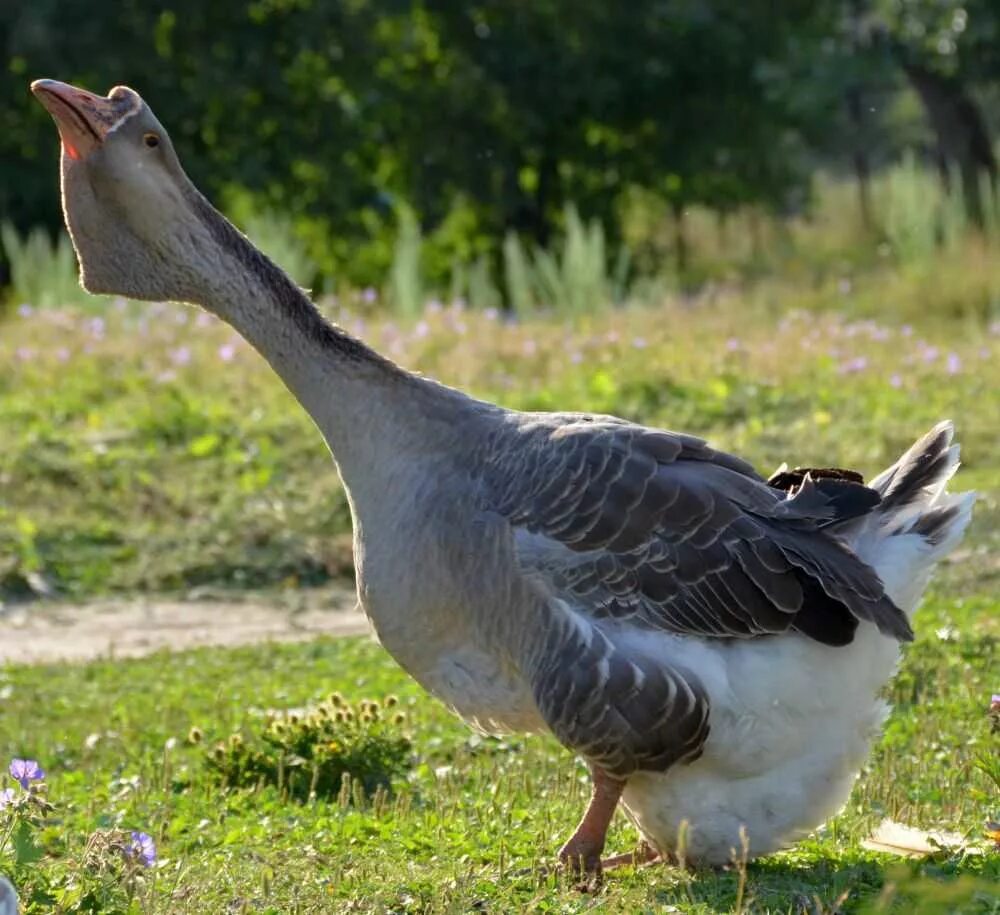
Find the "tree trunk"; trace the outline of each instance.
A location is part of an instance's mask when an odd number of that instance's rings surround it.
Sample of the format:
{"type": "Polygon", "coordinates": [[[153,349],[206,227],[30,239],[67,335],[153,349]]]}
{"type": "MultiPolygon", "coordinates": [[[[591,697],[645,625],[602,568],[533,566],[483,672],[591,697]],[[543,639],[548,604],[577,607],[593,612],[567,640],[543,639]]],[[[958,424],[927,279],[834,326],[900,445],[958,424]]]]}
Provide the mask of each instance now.
{"type": "Polygon", "coordinates": [[[930,70],[919,63],[904,61],[901,67],[920,98],[937,139],[940,152],[944,159],[957,163],[968,214],[976,225],[983,226],[984,216],[980,179],[985,171],[992,185],[997,184],[998,166],[981,113],[961,82],[956,77],[945,77],[930,70]]]}
{"type": "Polygon", "coordinates": [[[860,215],[863,227],[867,231],[871,231],[873,226],[870,185],[871,171],[866,145],[865,119],[861,87],[855,84],[847,90],[845,99],[849,119],[854,132],[853,150],[851,157],[857,183],[860,215]]]}

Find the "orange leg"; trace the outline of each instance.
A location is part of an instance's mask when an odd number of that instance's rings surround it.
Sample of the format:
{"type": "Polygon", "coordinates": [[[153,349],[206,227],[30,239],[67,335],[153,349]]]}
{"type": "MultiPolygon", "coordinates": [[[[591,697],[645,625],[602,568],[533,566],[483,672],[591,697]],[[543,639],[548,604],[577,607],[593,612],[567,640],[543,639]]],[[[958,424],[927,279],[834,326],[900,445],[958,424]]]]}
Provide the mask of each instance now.
{"type": "Polygon", "coordinates": [[[591,770],[593,785],[591,800],[583,817],[573,835],[560,850],[559,857],[563,864],[574,871],[599,874],[602,866],[601,856],[605,845],[607,831],[626,783],[611,776],[594,766],[591,770]]]}
{"type": "Polygon", "coordinates": [[[664,860],[660,854],[643,840],[634,852],[616,855],[602,860],[601,864],[602,870],[606,871],[618,868],[631,866],[637,868],[656,863],[660,863],[664,860]]]}

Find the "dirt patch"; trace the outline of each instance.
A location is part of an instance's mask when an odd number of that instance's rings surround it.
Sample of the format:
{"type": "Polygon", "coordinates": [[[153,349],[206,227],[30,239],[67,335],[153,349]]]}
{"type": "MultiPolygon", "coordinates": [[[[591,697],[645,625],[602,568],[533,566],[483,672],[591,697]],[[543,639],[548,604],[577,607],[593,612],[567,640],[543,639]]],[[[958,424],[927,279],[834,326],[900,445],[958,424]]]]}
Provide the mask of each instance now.
{"type": "Polygon", "coordinates": [[[354,593],[345,589],[343,593],[324,594],[323,605],[290,609],[277,601],[202,601],[190,602],[148,599],[119,600],[83,605],[37,604],[0,608],[0,664],[88,660],[101,657],[136,657],[160,650],[183,650],[205,645],[232,646],[269,641],[302,641],[321,634],[343,636],[370,632],[368,621],[357,608],[354,593]]]}

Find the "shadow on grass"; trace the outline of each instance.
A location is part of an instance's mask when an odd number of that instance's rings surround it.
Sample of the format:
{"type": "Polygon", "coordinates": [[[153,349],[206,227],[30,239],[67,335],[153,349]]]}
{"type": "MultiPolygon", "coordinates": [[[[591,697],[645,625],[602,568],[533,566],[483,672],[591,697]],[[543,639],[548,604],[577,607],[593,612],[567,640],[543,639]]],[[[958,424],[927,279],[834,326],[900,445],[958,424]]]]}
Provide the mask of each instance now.
{"type": "MultiPolygon", "coordinates": [[[[791,853],[795,857],[777,856],[748,864],[742,874],[739,866],[722,871],[693,872],[688,879],[653,892],[653,898],[661,905],[674,907],[672,911],[685,911],[687,907],[722,913],[806,913],[818,915],[853,913],[864,915],[892,912],[934,915],[949,913],[1000,913],[1000,855],[983,855],[906,861],[849,853],[841,857],[791,853]]],[[[651,884],[657,882],[656,870],[639,871],[651,884]]]]}

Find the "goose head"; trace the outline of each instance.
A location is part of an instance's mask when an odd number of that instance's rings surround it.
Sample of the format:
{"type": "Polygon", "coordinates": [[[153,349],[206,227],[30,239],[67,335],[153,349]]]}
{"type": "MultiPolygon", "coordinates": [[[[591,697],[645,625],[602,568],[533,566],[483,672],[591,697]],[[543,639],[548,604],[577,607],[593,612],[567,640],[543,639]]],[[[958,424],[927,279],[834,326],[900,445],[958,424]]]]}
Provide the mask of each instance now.
{"type": "Polygon", "coordinates": [[[125,295],[136,299],[194,301],[202,296],[213,273],[213,252],[217,250],[205,215],[213,211],[183,171],[168,134],[139,94],[126,86],[115,86],[106,97],[54,80],[42,79],[31,83],[31,90],[55,120],[62,141],[61,180],[64,217],[80,264],[82,286],[90,293],[125,295]]]}

